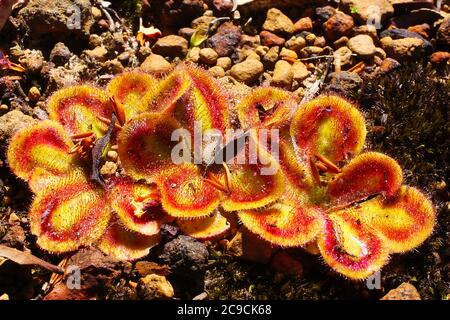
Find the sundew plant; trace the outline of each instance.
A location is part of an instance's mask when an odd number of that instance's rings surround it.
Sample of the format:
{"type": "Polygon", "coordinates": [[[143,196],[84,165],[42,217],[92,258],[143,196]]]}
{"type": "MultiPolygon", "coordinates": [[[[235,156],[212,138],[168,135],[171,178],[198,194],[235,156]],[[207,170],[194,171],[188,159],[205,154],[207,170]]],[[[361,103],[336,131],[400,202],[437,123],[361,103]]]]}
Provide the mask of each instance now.
{"type": "Polygon", "coordinates": [[[351,279],[365,279],[387,263],[391,254],[406,252],[418,246],[431,235],[435,222],[435,209],[428,197],[416,188],[402,184],[402,170],[396,161],[384,153],[372,152],[365,150],[366,126],[364,116],[355,104],[341,97],[325,95],[302,104],[289,92],[273,87],[255,88],[238,102],[232,104],[234,93],[225,90],[204,69],[188,64],[180,64],[162,80],[140,71],[132,71],[117,75],[104,89],[85,84],[61,89],[50,97],[47,104],[49,119],[17,132],[10,143],[7,155],[9,166],[16,175],[26,181],[35,196],[29,211],[31,230],[41,248],[55,254],[73,251],[84,246],[95,245],[106,254],[122,260],[135,260],[146,256],[151,248],[159,243],[161,224],[176,224],[184,234],[203,240],[216,241],[230,236],[230,224],[227,218],[234,214],[246,229],[274,245],[283,248],[316,245],[325,263],[337,272],[351,279]],[[173,162],[173,151],[180,142],[173,139],[173,133],[179,129],[191,134],[182,143],[192,146],[195,133],[207,133],[210,129],[222,134],[221,146],[231,143],[226,131],[237,130],[246,133],[246,142],[223,162],[193,161],[173,162]],[[104,161],[104,155],[113,148],[118,152],[118,170],[112,174],[99,174],[99,167],[104,161]],[[276,169],[270,174],[262,174],[264,168],[269,166],[276,169]],[[265,135],[259,133],[275,131],[277,135],[265,135]],[[258,156],[251,162],[252,151],[258,156]]]}

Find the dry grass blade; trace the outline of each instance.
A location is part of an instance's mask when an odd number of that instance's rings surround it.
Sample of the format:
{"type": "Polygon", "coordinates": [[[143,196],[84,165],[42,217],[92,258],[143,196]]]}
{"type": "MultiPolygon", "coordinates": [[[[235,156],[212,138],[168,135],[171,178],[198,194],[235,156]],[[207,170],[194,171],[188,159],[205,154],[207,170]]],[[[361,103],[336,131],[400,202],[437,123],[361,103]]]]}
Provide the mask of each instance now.
{"type": "Polygon", "coordinates": [[[37,265],[55,273],[63,274],[64,270],[60,267],[54,265],[36,257],[29,253],[17,250],[6,246],[0,245],[0,257],[3,257],[13,261],[21,265],[37,265]]]}

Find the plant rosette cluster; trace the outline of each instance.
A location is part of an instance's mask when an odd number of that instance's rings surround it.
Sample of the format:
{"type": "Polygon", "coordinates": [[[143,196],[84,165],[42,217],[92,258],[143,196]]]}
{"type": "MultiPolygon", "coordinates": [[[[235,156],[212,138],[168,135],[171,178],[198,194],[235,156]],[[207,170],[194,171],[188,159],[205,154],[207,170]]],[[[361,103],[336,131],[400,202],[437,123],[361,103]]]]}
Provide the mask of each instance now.
{"type": "MultiPolygon", "coordinates": [[[[7,154],[10,167],[17,176],[27,181],[35,196],[29,212],[31,231],[37,238],[38,245],[47,251],[58,253],[73,251],[82,246],[95,245],[107,254],[123,260],[134,260],[146,256],[159,241],[160,226],[165,223],[176,223],[184,233],[200,240],[216,240],[226,237],[230,230],[229,213],[235,213],[246,228],[274,245],[282,247],[300,247],[315,244],[327,265],[353,280],[365,278],[381,268],[388,260],[390,254],[405,252],[421,244],[432,233],[436,215],[432,203],[417,189],[402,185],[402,171],[396,161],[383,154],[371,152],[362,153],[366,132],[364,118],[354,105],[337,96],[323,96],[301,106],[288,92],[274,88],[256,88],[234,106],[230,103],[231,93],[226,93],[206,71],[188,64],[181,64],[162,80],[140,71],[127,72],[114,78],[105,90],[87,85],[66,88],[58,91],[48,101],[49,120],[19,131],[12,139],[7,154]],[[258,133],[266,129],[276,129],[280,133],[267,146],[258,134],[251,134],[245,145],[222,164],[199,163],[174,163],[172,154],[179,141],[173,141],[173,132],[180,129],[195,134],[199,123],[201,133],[212,129],[222,134],[226,145],[226,130],[237,128],[258,133]],[[100,158],[112,147],[117,148],[120,170],[112,175],[97,176],[100,158]],[[272,175],[260,174],[265,165],[277,168],[272,175]],[[257,162],[249,161],[251,144],[257,155],[257,162]],[[235,161],[239,156],[248,161],[235,161]]],[[[192,137],[183,142],[193,146],[192,137]]]]}

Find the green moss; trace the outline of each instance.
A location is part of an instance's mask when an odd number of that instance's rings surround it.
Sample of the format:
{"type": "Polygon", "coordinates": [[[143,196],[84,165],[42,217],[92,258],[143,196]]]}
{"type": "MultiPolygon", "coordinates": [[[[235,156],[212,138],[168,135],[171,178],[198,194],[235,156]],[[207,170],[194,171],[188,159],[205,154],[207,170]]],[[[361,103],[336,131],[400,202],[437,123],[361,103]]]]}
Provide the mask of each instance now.
{"type": "Polygon", "coordinates": [[[403,68],[389,75],[374,79],[365,81],[361,103],[366,112],[370,124],[384,127],[384,133],[369,133],[370,148],[386,153],[396,158],[405,170],[405,178],[408,183],[422,187],[430,192],[434,183],[448,176],[448,166],[447,162],[450,157],[450,142],[448,138],[450,133],[450,125],[448,117],[448,106],[450,99],[450,84],[439,80],[431,69],[425,68],[420,65],[411,65],[403,68]]]}
{"type": "Polygon", "coordinates": [[[141,1],[139,0],[125,0],[120,2],[120,5],[118,9],[118,12],[130,21],[133,25],[134,26],[138,26],[138,21],[142,14],[142,8],[141,1]]]}

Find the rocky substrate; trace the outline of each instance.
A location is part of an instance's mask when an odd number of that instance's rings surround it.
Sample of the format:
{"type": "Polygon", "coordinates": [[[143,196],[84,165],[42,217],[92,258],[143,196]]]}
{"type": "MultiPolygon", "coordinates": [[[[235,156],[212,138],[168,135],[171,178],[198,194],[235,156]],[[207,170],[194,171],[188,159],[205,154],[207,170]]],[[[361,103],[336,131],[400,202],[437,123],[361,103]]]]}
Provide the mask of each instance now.
{"type": "MultiPolygon", "coordinates": [[[[448,299],[450,295],[450,277],[449,168],[448,115],[450,59],[450,6],[445,3],[438,9],[432,1],[366,0],[342,0],[337,4],[332,2],[290,1],[237,1],[238,7],[230,0],[123,1],[109,5],[105,2],[92,0],[29,1],[3,1],[0,17],[0,50],[13,62],[21,65],[26,71],[18,72],[0,66],[0,244],[31,252],[43,259],[58,264],[63,258],[82,267],[82,290],[67,290],[68,275],[52,282],[48,270],[17,265],[0,257],[0,299],[169,299],[173,298],[308,299],[380,298],[431,299],[448,299]],[[112,260],[95,249],[87,248],[66,257],[51,256],[38,249],[29,231],[27,211],[32,195],[25,185],[10,174],[3,155],[9,139],[15,131],[47,118],[46,100],[56,89],[84,82],[103,85],[116,74],[136,67],[161,77],[183,60],[199,64],[226,86],[236,86],[244,93],[248,86],[276,86],[293,92],[300,100],[319,93],[334,92],[360,102],[371,126],[369,136],[371,149],[380,150],[397,158],[407,170],[405,174],[407,182],[427,190],[438,208],[438,226],[434,234],[417,252],[395,257],[382,271],[381,288],[370,291],[364,282],[351,282],[327,270],[317,257],[300,250],[282,250],[274,248],[240,229],[233,238],[217,243],[203,243],[182,235],[170,226],[165,227],[163,241],[148,257],[137,262],[125,263],[112,260]],[[373,5],[379,10],[374,18],[373,5]]],[[[112,150],[101,170],[104,175],[117,171],[117,153],[112,150]]]]}

